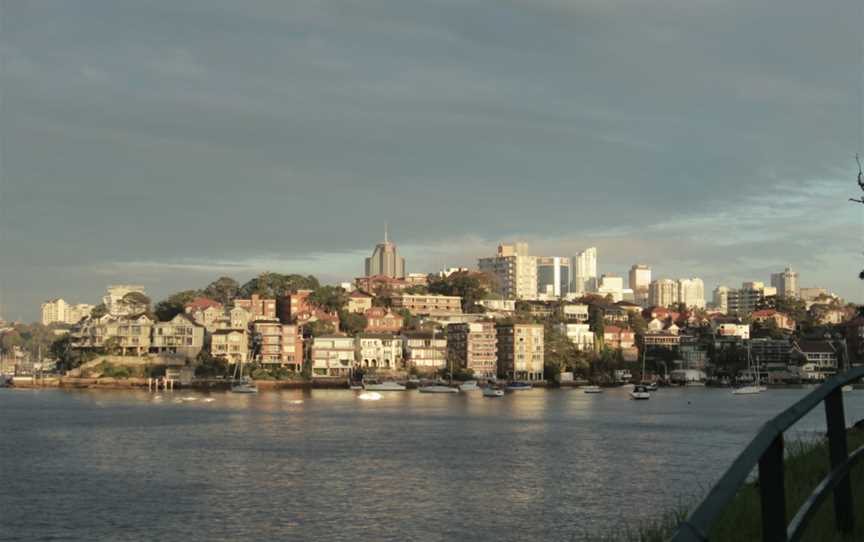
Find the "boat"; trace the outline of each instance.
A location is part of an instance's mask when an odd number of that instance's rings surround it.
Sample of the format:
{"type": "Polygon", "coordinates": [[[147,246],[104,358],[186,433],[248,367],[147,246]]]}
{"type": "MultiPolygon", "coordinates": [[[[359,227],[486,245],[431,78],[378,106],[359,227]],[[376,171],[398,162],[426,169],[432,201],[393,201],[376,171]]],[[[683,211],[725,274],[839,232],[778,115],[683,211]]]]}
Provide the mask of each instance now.
{"type": "MultiPolygon", "coordinates": [[[[766,387],[761,385],[759,371],[757,366],[755,381],[754,383],[735,388],[732,392],[733,395],[752,395],[761,393],[768,390],[766,387]]],[[[747,365],[748,371],[751,375],[753,374],[750,356],[750,349],[748,344],[747,359],[747,365]]]]}
{"type": "Polygon", "coordinates": [[[651,395],[646,386],[636,385],[630,393],[631,399],[636,400],[646,400],[650,399],[651,395]]]}
{"type": "Polygon", "coordinates": [[[584,394],[598,394],[603,393],[603,391],[601,387],[596,385],[590,385],[588,386],[584,386],[582,389],[584,394]]]}
{"type": "Polygon", "coordinates": [[[364,390],[369,391],[404,391],[407,389],[405,385],[400,384],[394,381],[385,381],[380,383],[372,381],[365,381],[363,385],[364,390]]]}
{"type": "Polygon", "coordinates": [[[524,391],[531,390],[532,386],[530,383],[524,382],[515,381],[508,384],[506,388],[509,391],[524,391]]]}
{"type": "Polygon", "coordinates": [[[650,392],[653,392],[658,390],[658,384],[655,382],[644,382],[644,381],[640,384],[644,387],[650,392]]]}
{"type": "Polygon", "coordinates": [[[258,393],[258,387],[251,378],[247,377],[241,377],[241,378],[232,382],[231,388],[231,392],[234,393],[251,394],[258,393]]]}
{"type": "Polygon", "coordinates": [[[432,393],[447,394],[458,393],[460,389],[444,385],[432,384],[433,385],[422,386],[417,389],[421,393],[432,393]]]}
{"type": "Polygon", "coordinates": [[[842,391],[845,392],[849,392],[853,391],[853,386],[851,385],[846,385],[842,387],[842,391]]]}
{"type": "Polygon", "coordinates": [[[354,383],[352,382],[349,386],[350,391],[351,390],[358,391],[365,389],[364,388],[362,383],[354,383]]]}
{"type": "Polygon", "coordinates": [[[476,380],[470,380],[466,381],[459,385],[459,390],[464,392],[471,391],[476,391],[480,389],[476,380]]]}
{"type": "Polygon", "coordinates": [[[492,398],[497,397],[504,397],[504,391],[498,388],[490,386],[482,389],[482,397],[488,397],[492,398]]]}

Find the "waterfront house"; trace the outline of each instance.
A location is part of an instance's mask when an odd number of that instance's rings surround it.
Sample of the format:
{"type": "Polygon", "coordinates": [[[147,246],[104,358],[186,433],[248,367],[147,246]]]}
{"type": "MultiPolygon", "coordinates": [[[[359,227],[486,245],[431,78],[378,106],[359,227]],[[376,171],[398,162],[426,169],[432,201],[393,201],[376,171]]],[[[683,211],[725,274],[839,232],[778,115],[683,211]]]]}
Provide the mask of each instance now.
{"type": "Polygon", "coordinates": [[[403,333],[404,360],[406,365],[415,368],[418,372],[428,374],[446,368],[447,360],[447,341],[443,333],[431,331],[412,331],[403,333]]]}
{"type": "Polygon", "coordinates": [[[219,357],[224,359],[230,363],[244,363],[248,361],[249,345],[248,332],[244,329],[218,329],[211,335],[211,347],[210,352],[213,357],[219,357]]]}
{"type": "Polygon", "coordinates": [[[99,318],[87,318],[78,324],[72,334],[74,347],[81,349],[104,349],[110,354],[139,356],[149,351],[153,321],[147,316],[142,314],[133,316],[106,314],[99,318]]]}
{"type": "Polygon", "coordinates": [[[838,352],[834,345],[829,341],[804,341],[793,343],[793,349],[803,356],[806,361],[800,368],[800,375],[803,380],[814,382],[821,382],[836,374],[838,370],[838,352]]]}
{"type": "Polygon", "coordinates": [[[384,333],[361,333],[356,336],[359,356],[358,363],[364,369],[370,368],[374,369],[395,370],[403,368],[403,342],[400,336],[384,333]]]}
{"type": "Polygon", "coordinates": [[[344,335],[326,335],[317,337],[312,340],[310,355],[311,373],[313,378],[332,377],[348,377],[356,363],[356,347],[355,338],[344,335]]]}
{"type": "Polygon", "coordinates": [[[165,353],[180,354],[189,359],[194,359],[200,352],[204,344],[204,327],[193,321],[189,315],[181,313],[176,315],[170,321],[153,323],[152,340],[150,346],[150,353],[165,353]]]}

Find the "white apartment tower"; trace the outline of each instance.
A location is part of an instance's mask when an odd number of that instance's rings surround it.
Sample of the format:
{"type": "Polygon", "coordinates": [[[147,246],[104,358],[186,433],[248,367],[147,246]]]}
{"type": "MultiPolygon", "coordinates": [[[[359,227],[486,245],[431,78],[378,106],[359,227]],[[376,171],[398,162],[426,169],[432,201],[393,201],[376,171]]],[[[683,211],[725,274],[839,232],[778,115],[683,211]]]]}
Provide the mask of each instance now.
{"type": "Polygon", "coordinates": [[[493,257],[479,259],[479,268],[481,272],[489,273],[497,279],[497,293],[509,299],[523,299],[532,300],[537,298],[537,289],[538,283],[536,258],[528,255],[528,247],[527,243],[499,244],[497,255],[493,257]]]}
{"type": "Polygon", "coordinates": [[[704,282],[698,278],[691,278],[687,279],[680,279],[678,282],[678,302],[689,308],[696,308],[701,309],[705,308],[704,282]]]}
{"type": "Polygon", "coordinates": [[[659,279],[651,282],[649,286],[649,304],[652,306],[669,307],[679,302],[678,296],[679,292],[678,282],[670,279],[659,279]]]}
{"type": "Polygon", "coordinates": [[[405,278],[405,259],[398,255],[396,245],[389,240],[389,231],[386,225],[385,227],[384,241],[376,246],[371,257],[365,259],[365,276],[372,276],[381,275],[392,278],[405,278]]]}
{"type": "Polygon", "coordinates": [[[799,290],[798,273],[793,271],[791,267],[787,267],[783,272],[771,274],[771,286],[776,288],[778,297],[782,299],[797,297],[799,296],[799,290]]]}
{"type": "Polygon", "coordinates": [[[629,271],[629,287],[633,292],[635,302],[640,305],[647,306],[649,299],[649,288],[651,281],[651,267],[641,264],[634,264],[629,271]]]}
{"type": "Polygon", "coordinates": [[[597,268],[597,247],[591,247],[581,252],[572,259],[571,271],[573,275],[573,284],[572,291],[580,294],[593,291],[597,288],[597,279],[598,275],[597,268]]]}

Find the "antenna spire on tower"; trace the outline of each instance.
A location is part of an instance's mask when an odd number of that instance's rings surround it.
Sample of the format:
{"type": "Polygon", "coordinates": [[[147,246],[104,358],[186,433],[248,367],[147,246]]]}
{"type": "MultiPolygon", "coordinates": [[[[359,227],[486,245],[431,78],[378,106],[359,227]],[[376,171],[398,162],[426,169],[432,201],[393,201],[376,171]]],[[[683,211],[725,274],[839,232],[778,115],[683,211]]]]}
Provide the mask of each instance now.
{"type": "Polygon", "coordinates": [[[389,241],[389,225],[386,221],[385,223],[384,238],[385,243],[388,243],[389,241]]]}

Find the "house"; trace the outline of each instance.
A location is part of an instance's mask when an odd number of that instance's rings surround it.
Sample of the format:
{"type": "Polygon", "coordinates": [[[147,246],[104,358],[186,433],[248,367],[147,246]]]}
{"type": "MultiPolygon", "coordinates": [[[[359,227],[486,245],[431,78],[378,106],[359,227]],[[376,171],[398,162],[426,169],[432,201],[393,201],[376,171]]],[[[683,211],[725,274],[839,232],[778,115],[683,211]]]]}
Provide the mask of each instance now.
{"type": "Polygon", "coordinates": [[[324,321],[333,325],[334,329],[338,329],[339,325],[339,318],[336,312],[329,313],[321,309],[311,302],[309,298],[314,291],[308,290],[299,290],[278,300],[276,313],[279,319],[282,323],[293,323],[301,326],[310,322],[317,321],[324,321]]]}
{"type": "Polygon", "coordinates": [[[222,304],[206,298],[198,298],[191,303],[186,305],[184,309],[186,314],[192,318],[196,323],[204,327],[208,332],[212,332],[219,327],[218,321],[225,316],[225,309],[222,304]]]}
{"type": "Polygon", "coordinates": [[[374,369],[393,370],[401,369],[403,365],[403,345],[401,336],[384,333],[360,333],[356,338],[359,355],[358,360],[359,366],[365,369],[370,368],[374,369]]]}
{"type": "Polygon", "coordinates": [[[289,324],[283,324],[276,319],[270,320],[259,320],[253,323],[253,329],[260,342],[260,348],[256,358],[264,365],[279,365],[298,372],[302,370],[303,360],[303,338],[298,326],[289,324]]]}
{"type": "Polygon", "coordinates": [[[210,352],[213,357],[217,357],[225,359],[229,363],[244,363],[248,361],[249,347],[248,332],[244,329],[232,329],[217,329],[212,333],[211,340],[210,352]]]}
{"type": "Polygon", "coordinates": [[[566,323],[558,325],[559,332],[566,336],[578,351],[589,352],[594,350],[595,338],[594,332],[590,330],[589,324],[585,323],[566,323]]]}
{"type": "Polygon", "coordinates": [[[560,306],[560,314],[563,319],[569,322],[582,323],[587,323],[589,319],[589,307],[587,304],[575,303],[565,303],[560,306]]]}
{"type": "Polygon", "coordinates": [[[230,328],[247,330],[252,319],[252,314],[246,309],[240,306],[236,306],[229,311],[229,322],[230,328]]]}
{"type": "Polygon", "coordinates": [[[327,335],[314,338],[311,346],[310,357],[311,370],[313,378],[330,377],[348,377],[356,364],[356,347],[354,338],[343,335],[327,335]]]}
{"type": "Polygon", "coordinates": [[[540,324],[514,324],[496,324],[497,342],[497,370],[500,377],[516,380],[538,381],[543,379],[544,369],[544,326],[540,324]]]}
{"type": "Polygon", "coordinates": [[[81,321],[72,333],[73,343],[77,349],[102,349],[113,350],[122,355],[140,356],[148,352],[151,344],[153,321],[145,315],[116,315],[106,314],[99,318],[88,318],[81,321]]]}
{"type": "Polygon", "coordinates": [[[618,307],[628,312],[628,314],[641,314],[643,310],[643,306],[627,301],[620,301],[616,303],[618,307]]]}
{"type": "Polygon", "coordinates": [[[462,314],[462,298],[458,296],[434,295],[430,294],[424,295],[406,294],[396,294],[392,298],[392,305],[394,309],[405,309],[414,315],[427,315],[431,316],[448,315],[455,315],[462,314]]]}
{"type": "Polygon", "coordinates": [[[366,311],[372,308],[372,304],[374,296],[366,292],[359,290],[355,290],[349,294],[346,308],[348,312],[362,314],[366,311]]]}
{"type": "Polygon", "coordinates": [[[448,356],[459,369],[472,371],[474,376],[478,378],[495,378],[497,374],[497,334],[494,321],[481,321],[479,322],[449,324],[446,329],[447,335],[448,356]]]}
{"type": "Polygon", "coordinates": [[[793,344],[794,349],[804,357],[806,361],[800,368],[800,375],[803,380],[814,382],[820,382],[825,380],[836,374],[838,370],[838,354],[837,350],[830,341],[820,340],[822,341],[801,341],[793,344]]]}
{"type": "Polygon", "coordinates": [[[751,317],[754,322],[766,323],[770,321],[774,321],[779,329],[794,331],[796,326],[795,321],[787,315],[774,309],[766,309],[762,310],[758,310],[751,313],[751,317]]]}
{"type": "Polygon", "coordinates": [[[608,347],[614,349],[628,349],[633,347],[635,343],[635,332],[627,328],[615,326],[606,326],[604,329],[604,344],[608,347]]]}
{"type": "Polygon", "coordinates": [[[431,373],[447,368],[447,339],[442,333],[431,331],[410,331],[402,334],[405,365],[413,368],[422,373],[431,373]]]}
{"type": "Polygon", "coordinates": [[[849,319],[851,311],[842,305],[826,304],[812,304],[809,310],[810,314],[817,323],[824,325],[835,325],[840,324],[849,319]]]}
{"type": "Polygon", "coordinates": [[[367,320],[367,324],[365,331],[371,333],[397,333],[402,329],[404,322],[404,318],[400,315],[393,312],[392,310],[381,307],[373,307],[365,312],[365,316],[367,320]]]}
{"type": "Polygon", "coordinates": [[[152,338],[150,346],[150,353],[164,353],[181,354],[190,359],[194,359],[203,348],[205,327],[195,322],[188,314],[181,313],[174,316],[169,322],[156,322],[152,328],[152,338]]]}

